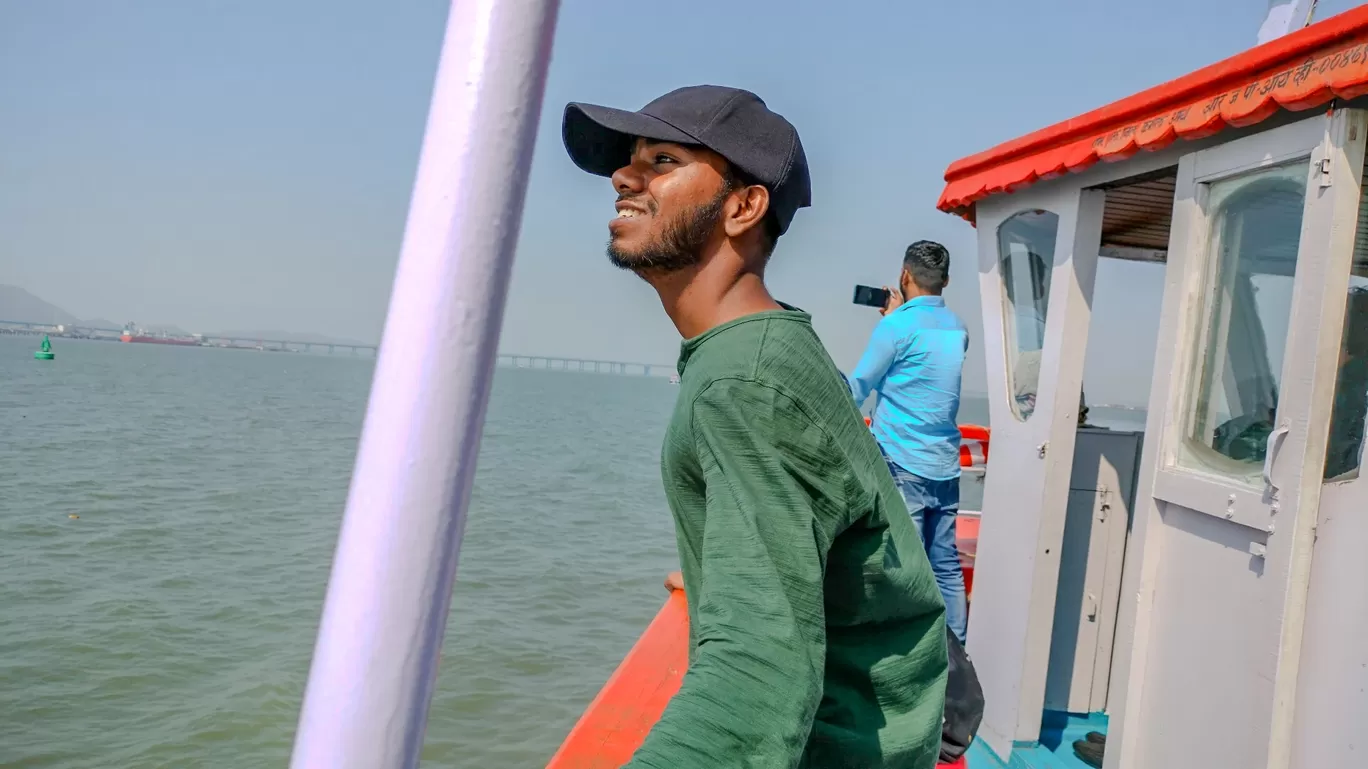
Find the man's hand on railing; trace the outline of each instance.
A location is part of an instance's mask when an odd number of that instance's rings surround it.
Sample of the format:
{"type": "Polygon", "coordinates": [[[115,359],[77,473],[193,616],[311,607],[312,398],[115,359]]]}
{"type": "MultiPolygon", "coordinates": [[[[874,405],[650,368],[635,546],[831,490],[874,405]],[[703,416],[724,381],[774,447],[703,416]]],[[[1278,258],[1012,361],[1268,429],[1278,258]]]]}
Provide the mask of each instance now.
{"type": "Polygon", "coordinates": [[[684,584],[682,578],[682,573],[679,571],[674,571],[669,573],[665,579],[664,584],[668,591],[673,592],[677,590],[684,591],[684,584]]]}

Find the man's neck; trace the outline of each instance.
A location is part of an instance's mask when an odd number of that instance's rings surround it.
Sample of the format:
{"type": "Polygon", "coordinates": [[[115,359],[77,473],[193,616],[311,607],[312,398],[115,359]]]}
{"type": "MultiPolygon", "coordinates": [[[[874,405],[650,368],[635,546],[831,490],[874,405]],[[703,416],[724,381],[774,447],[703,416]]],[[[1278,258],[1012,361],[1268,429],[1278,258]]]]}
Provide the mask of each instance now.
{"type": "Polygon", "coordinates": [[[924,290],[918,287],[913,283],[909,283],[903,287],[904,301],[910,301],[923,297],[940,296],[940,294],[924,290]]]}
{"type": "Polygon", "coordinates": [[[715,258],[693,268],[664,274],[645,273],[641,276],[656,289],[666,312],[683,338],[692,338],[735,319],[761,312],[782,309],[769,293],[763,282],[763,276],[755,271],[737,269],[740,260],[715,258]]]}

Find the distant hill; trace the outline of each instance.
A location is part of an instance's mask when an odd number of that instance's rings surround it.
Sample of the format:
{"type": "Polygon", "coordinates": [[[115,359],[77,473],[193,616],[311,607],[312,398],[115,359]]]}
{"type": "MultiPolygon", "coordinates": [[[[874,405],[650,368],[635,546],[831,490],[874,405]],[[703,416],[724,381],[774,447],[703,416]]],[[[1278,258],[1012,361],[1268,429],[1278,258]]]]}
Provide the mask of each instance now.
{"type": "MultiPolygon", "coordinates": [[[[104,318],[82,319],[63,309],[44,300],[22,288],[14,285],[0,284],[0,320],[14,321],[58,325],[71,325],[94,328],[109,329],[121,329],[124,323],[115,322],[104,318]]],[[[159,326],[152,330],[181,334],[185,333],[169,326],[159,326]]]]}
{"type": "Polygon", "coordinates": [[[18,321],[56,325],[66,325],[79,324],[79,318],[58,307],[47,302],[17,286],[0,284],[0,320],[18,321]]]}
{"type": "MultiPolygon", "coordinates": [[[[72,325],[108,329],[120,329],[125,324],[110,321],[102,318],[83,320],[69,312],[40,298],[20,287],[0,283],[0,320],[59,325],[72,325]]],[[[206,336],[232,337],[247,340],[286,340],[319,344],[365,345],[369,343],[317,334],[271,330],[273,331],[241,331],[215,332],[206,336]]],[[[150,324],[141,327],[146,331],[177,336],[189,335],[186,331],[170,324],[150,324]]]]}

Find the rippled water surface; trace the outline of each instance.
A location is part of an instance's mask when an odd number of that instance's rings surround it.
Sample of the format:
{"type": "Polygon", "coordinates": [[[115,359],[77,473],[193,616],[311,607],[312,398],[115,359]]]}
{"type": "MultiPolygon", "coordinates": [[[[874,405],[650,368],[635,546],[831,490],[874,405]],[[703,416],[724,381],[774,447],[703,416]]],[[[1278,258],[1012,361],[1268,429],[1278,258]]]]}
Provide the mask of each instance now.
{"type": "MultiPolygon", "coordinates": [[[[287,761],[371,372],[366,359],[57,340],[53,364],[31,359],[37,338],[0,336],[0,744],[0,765],[7,767],[273,767],[287,761]]],[[[658,478],[659,442],[677,389],[664,379],[501,370],[493,395],[439,684],[427,733],[424,765],[453,767],[538,767],[545,760],[662,602],[661,578],[676,558],[658,478]]]]}
{"type": "MultiPolygon", "coordinates": [[[[0,740],[0,766],[68,769],[282,767],[288,757],[371,374],[367,359],[57,340],[54,363],[33,361],[37,338],[0,336],[0,740]]],[[[677,561],[658,474],[659,444],[678,389],[662,379],[502,369],[493,393],[438,688],[428,728],[424,766],[484,768],[541,767],[664,599],[661,578],[677,561]]],[[[960,421],[986,423],[986,402],[966,399],[960,421]]],[[[977,506],[982,486],[965,480],[964,507],[977,506]]]]}

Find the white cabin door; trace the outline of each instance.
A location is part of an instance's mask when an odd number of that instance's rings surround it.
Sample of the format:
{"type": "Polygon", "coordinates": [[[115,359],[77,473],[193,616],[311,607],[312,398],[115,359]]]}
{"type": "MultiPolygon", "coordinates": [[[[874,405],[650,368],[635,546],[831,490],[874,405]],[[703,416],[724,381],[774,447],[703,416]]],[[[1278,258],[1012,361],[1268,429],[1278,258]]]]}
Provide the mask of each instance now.
{"type": "Polygon", "coordinates": [[[1137,597],[1124,693],[1124,719],[1113,719],[1107,757],[1107,769],[1148,769],[1165,766],[1264,768],[1287,766],[1307,586],[1363,162],[1364,113],[1344,109],[1331,116],[1318,116],[1184,156],[1179,166],[1162,317],[1139,493],[1124,592],[1137,597]]]}
{"type": "Polygon", "coordinates": [[[1079,405],[1093,284],[1099,251],[1104,192],[1060,185],[1044,185],[978,204],[979,262],[992,435],[985,485],[968,643],[985,696],[985,712],[979,736],[1005,761],[1016,743],[1034,741],[1039,736],[1079,405]]]}

